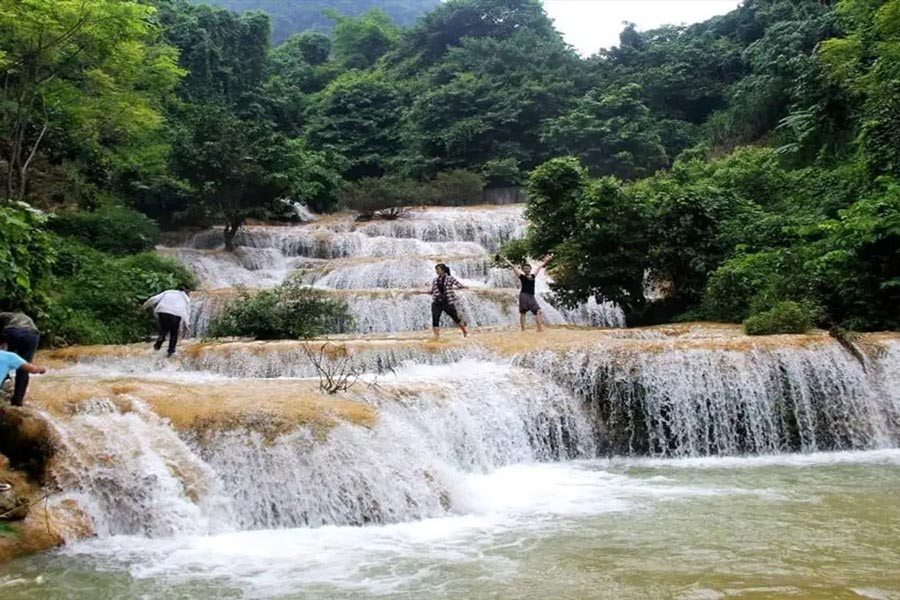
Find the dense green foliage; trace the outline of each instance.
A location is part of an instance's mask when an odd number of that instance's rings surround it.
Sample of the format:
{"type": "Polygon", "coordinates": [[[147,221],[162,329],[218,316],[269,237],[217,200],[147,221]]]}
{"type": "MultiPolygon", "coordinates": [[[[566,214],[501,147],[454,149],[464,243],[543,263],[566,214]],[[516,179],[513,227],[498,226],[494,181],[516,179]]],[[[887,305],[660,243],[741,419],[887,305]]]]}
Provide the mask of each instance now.
{"type": "Polygon", "coordinates": [[[150,313],[141,309],[142,303],[149,297],[163,290],[180,286],[193,287],[193,278],[183,266],[173,260],[150,253],[115,258],[72,241],[59,240],[60,250],[54,266],[54,275],[51,281],[47,311],[40,320],[43,335],[54,344],[75,343],[125,343],[145,338],[154,330],[154,322],[150,313]]]}
{"type": "Polygon", "coordinates": [[[784,301],[776,304],[770,309],[755,314],[745,320],[744,325],[745,332],[750,335],[795,334],[807,333],[813,326],[812,312],[806,307],[799,303],[790,301],[784,301]]]}
{"type": "Polygon", "coordinates": [[[900,226],[897,99],[900,88],[900,3],[895,0],[844,0],[838,3],[752,1],[731,14],[685,29],[666,28],[645,34],[625,29],[621,47],[595,58],[604,79],[622,84],[614,93],[620,99],[627,89],[635,101],[605,113],[608,96],[592,92],[569,115],[553,120],[547,138],[558,138],[558,149],[575,157],[552,159],[531,173],[528,212],[535,226],[528,237],[531,254],[555,251],[556,292],[570,304],[594,295],[621,302],[633,323],[689,318],[743,321],[748,334],[802,332],[814,324],[867,329],[900,327],[900,226]],[[670,169],[640,180],[659,165],[659,154],[649,144],[661,142],[668,157],[685,144],[666,137],[665,128],[691,133],[675,123],[701,125],[693,134],[695,146],[680,156],[670,169]],[[619,177],[592,179],[610,173],[619,177]]]}
{"type": "Polygon", "coordinates": [[[238,336],[259,339],[303,339],[341,331],[350,320],[346,304],[343,300],[332,298],[321,291],[302,286],[297,282],[289,281],[274,289],[254,292],[241,290],[238,297],[229,303],[221,315],[210,324],[209,336],[217,337],[238,336]]]}
{"type": "Polygon", "coordinates": [[[107,206],[94,211],[58,212],[48,222],[48,228],[61,235],[73,237],[94,248],[112,254],[130,254],[152,250],[159,240],[160,232],[158,225],[144,214],[128,208],[117,206],[107,206]]]}
{"type": "Polygon", "coordinates": [[[560,301],[574,303],[594,295],[622,303],[632,324],[693,317],[746,322],[750,331],[796,328],[798,323],[868,329],[900,326],[900,0],[747,0],[735,11],[705,22],[641,32],[626,26],[617,46],[584,60],[565,44],[538,0],[455,0],[406,3],[414,12],[434,8],[413,25],[391,1],[299,2],[219,0],[242,13],[182,0],[31,0],[5,3],[0,11],[0,171],[7,176],[0,221],[3,303],[33,311],[65,340],[135,339],[146,332],[147,318],[117,322],[113,310],[128,311],[137,295],[184,277],[170,265],[130,257],[153,247],[160,227],[223,224],[226,249],[246,219],[287,219],[294,200],[322,213],[350,207],[365,216],[396,216],[411,204],[466,204],[480,201],[483,186],[526,185],[532,223],[527,245],[509,249],[510,255],[555,253],[552,273],[560,301]],[[111,305],[91,285],[131,298],[111,305]],[[68,332],[55,326],[62,314],[73,314],[68,332]],[[57,211],[50,218],[17,201],[57,211]]]}
{"type": "Polygon", "coordinates": [[[382,9],[397,25],[410,26],[423,14],[437,6],[440,0],[209,0],[209,4],[216,5],[240,13],[251,11],[261,11],[270,15],[272,22],[272,38],[275,43],[281,43],[293,34],[307,30],[330,31],[335,23],[326,15],[331,11],[344,15],[355,17],[374,9],[382,9]]]}

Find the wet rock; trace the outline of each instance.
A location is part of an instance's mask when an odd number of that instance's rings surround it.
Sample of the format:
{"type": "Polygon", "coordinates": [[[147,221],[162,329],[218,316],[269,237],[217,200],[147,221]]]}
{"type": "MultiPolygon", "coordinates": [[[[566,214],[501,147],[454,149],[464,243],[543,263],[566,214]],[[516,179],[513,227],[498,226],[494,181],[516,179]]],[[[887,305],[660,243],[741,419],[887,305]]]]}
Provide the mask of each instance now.
{"type": "Polygon", "coordinates": [[[7,457],[10,469],[25,471],[33,481],[43,482],[48,464],[55,452],[57,445],[54,430],[40,414],[28,408],[0,406],[0,453],[7,457]]]}
{"type": "MultiPolygon", "coordinates": [[[[24,473],[9,470],[6,465],[0,464],[0,521],[10,521],[24,519],[27,515],[29,506],[38,496],[39,490],[37,486],[28,480],[24,473]]],[[[9,463],[3,456],[2,463],[9,463]]]]}
{"type": "Polygon", "coordinates": [[[0,564],[18,557],[39,553],[61,546],[68,540],[90,537],[94,533],[90,519],[73,500],[64,500],[56,503],[42,501],[33,506],[25,518],[8,524],[12,532],[0,533],[0,564]]]}

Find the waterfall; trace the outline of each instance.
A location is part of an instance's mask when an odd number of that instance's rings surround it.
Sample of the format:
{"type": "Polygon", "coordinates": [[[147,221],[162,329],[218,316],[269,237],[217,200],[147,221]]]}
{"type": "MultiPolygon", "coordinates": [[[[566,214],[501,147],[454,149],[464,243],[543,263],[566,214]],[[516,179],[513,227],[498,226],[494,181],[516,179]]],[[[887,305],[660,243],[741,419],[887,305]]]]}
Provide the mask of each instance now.
{"type": "Polygon", "coordinates": [[[886,342],[883,355],[865,367],[835,342],[820,341],[808,346],[790,344],[730,349],[727,341],[689,347],[633,341],[611,341],[589,349],[564,353],[538,352],[521,357],[519,364],[540,370],[565,385],[591,406],[607,452],[673,457],[876,448],[896,446],[900,438],[900,374],[897,367],[900,347],[896,341],[886,342]]]}
{"type": "Polygon", "coordinates": [[[54,481],[90,515],[97,535],[129,534],[155,537],[189,533],[205,533],[222,526],[226,499],[219,494],[219,485],[214,472],[182,441],[174,430],[136,399],[123,408],[101,397],[80,404],[75,414],[66,419],[52,419],[59,432],[63,447],[52,474],[54,481]]]}
{"type": "Polygon", "coordinates": [[[323,217],[302,225],[245,227],[236,236],[237,252],[223,252],[220,229],[180,238],[179,246],[159,249],[187,265],[204,284],[193,296],[192,333],[200,337],[236,293],[236,286],[266,290],[292,277],[346,302],[353,319],[344,333],[383,335],[338,337],[332,346],[359,382],[336,397],[318,390],[321,368],[300,341],[185,343],[172,361],[142,345],[59,350],[50,357],[63,363],[62,372],[48,377],[45,405],[63,446],[52,469],[52,481],[92,517],[97,534],[160,537],[234,530],[379,524],[474,513],[472,480],[511,465],[611,456],[694,457],[896,447],[900,441],[900,340],[890,334],[866,336],[864,365],[824,334],[749,339],[732,326],[686,325],[627,330],[620,307],[592,300],[576,308],[555,306],[546,274],[537,278],[536,291],[549,331],[518,333],[517,279],[511,270],[496,268],[491,254],[506,241],[524,235],[523,207],[418,209],[404,219],[358,223],[346,216],[323,217]],[[429,285],[437,261],[447,263],[468,289],[459,292],[460,313],[478,333],[465,341],[454,331],[437,343],[427,341],[431,320],[429,285]]]}
{"type": "Polygon", "coordinates": [[[243,425],[201,427],[179,435],[137,397],[124,402],[97,397],[77,404],[73,415],[53,419],[66,446],[53,477],[88,512],[99,535],[134,534],[153,537],[221,530],[397,522],[469,511],[463,476],[521,462],[560,460],[594,456],[594,441],[588,416],[573,396],[555,384],[516,367],[469,360],[426,369],[412,367],[362,394],[377,405],[379,416],[373,427],[344,422],[326,430],[306,425],[276,434],[243,425]]]}
{"type": "Polygon", "coordinates": [[[587,418],[573,397],[550,382],[533,381],[529,372],[468,362],[429,369],[428,385],[415,394],[381,405],[378,424],[370,429],[348,424],[337,426],[322,440],[309,430],[300,430],[267,443],[261,435],[244,431],[217,432],[200,442],[200,453],[220,476],[232,500],[237,525],[242,528],[273,528],[312,525],[398,522],[468,511],[461,473],[489,471],[505,465],[538,460],[554,460],[593,456],[593,439],[587,418]],[[478,378],[464,376],[477,371],[478,378]]]}
{"type": "MultiPolygon", "coordinates": [[[[263,289],[277,286],[290,277],[298,278],[301,283],[324,290],[337,292],[348,301],[353,324],[344,328],[347,333],[382,333],[428,329],[431,325],[428,296],[417,297],[409,292],[428,288],[434,276],[434,265],[439,262],[447,263],[456,277],[473,291],[463,295],[461,311],[474,327],[516,325],[519,318],[516,305],[519,283],[511,269],[495,267],[492,255],[504,242],[524,236],[526,225],[521,204],[498,207],[418,209],[398,220],[357,223],[345,215],[326,217],[296,226],[245,226],[235,236],[236,252],[224,252],[221,228],[193,234],[180,247],[159,249],[185,264],[200,280],[205,291],[196,294],[190,334],[204,336],[211,322],[233,295],[226,291],[236,287],[263,289]]],[[[602,327],[624,327],[624,315],[617,306],[592,300],[575,309],[556,308],[546,300],[551,297],[546,276],[540,276],[537,287],[546,322],[552,325],[576,325],[602,327]]]]}

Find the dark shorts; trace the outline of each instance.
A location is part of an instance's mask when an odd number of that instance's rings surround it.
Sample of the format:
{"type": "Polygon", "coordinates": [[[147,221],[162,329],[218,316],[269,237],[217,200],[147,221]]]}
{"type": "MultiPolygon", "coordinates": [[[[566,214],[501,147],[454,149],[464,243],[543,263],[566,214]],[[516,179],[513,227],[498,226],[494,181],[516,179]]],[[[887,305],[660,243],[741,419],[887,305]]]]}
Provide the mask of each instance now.
{"type": "Polygon", "coordinates": [[[461,320],[457,310],[455,306],[448,302],[443,302],[437,301],[432,303],[431,307],[432,319],[432,324],[435,328],[440,326],[440,320],[442,313],[446,313],[456,324],[459,324],[461,320]]]}
{"type": "Polygon", "coordinates": [[[531,312],[536,315],[541,309],[534,295],[524,293],[520,293],[518,302],[519,304],[519,310],[520,314],[524,314],[531,312]]]}

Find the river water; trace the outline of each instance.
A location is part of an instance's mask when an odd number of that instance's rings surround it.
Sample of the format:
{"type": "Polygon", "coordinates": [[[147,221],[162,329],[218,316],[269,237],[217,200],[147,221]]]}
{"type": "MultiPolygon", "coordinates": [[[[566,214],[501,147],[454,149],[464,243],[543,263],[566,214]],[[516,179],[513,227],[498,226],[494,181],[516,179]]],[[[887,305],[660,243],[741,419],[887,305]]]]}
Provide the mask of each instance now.
{"type": "Polygon", "coordinates": [[[582,460],[562,463],[514,465],[465,478],[471,509],[463,514],[381,526],[304,528],[247,531],[156,539],[122,535],[79,543],[58,552],[21,560],[0,569],[0,594],[3,598],[70,599],[167,598],[522,598],[699,599],[732,598],[900,598],[900,450],[736,458],[582,460]]]}
{"type": "MultiPolygon", "coordinates": [[[[300,342],[187,342],[171,361],[144,345],[68,349],[40,357],[51,361],[52,374],[33,380],[29,403],[47,416],[62,443],[51,474],[55,502],[73,502],[85,512],[96,537],[0,566],[0,599],[114,600],[135,598],[432,599],[658,599],[780,598],[900,600],[900,341],[895,333],[865,336],[862,362],[824,334],[747,339],[736,328],[703,324],[626,331],[619,307],[596,301],[568,310],[541,296],[550,331],[517,333],[516,280],[494,266],[490,256],[504,241],[524,234],[522,207],[422,210],[393,223],[355,224],[346,216],[295,227],[253,227],[239,234],[237,254],[222,253],[220,232],[204,232],[162,251],[181,259],[202,280],[204,291],[195,295],[194,334],[201,334],[239,285],[265,289],[291,277],[347,300],[356,336],[334,341],[361,378],[355,390],[323,399],[309,354],[300,342]],[[429,297],[412,292],[427,286],[436,261],[448,262],[466,286],[461,307],[476,331],[465,343],[449,330],[440,343],[429,343],[429,297]]],[[[547,293],[549,281],[541,276],[537,290],[547,293]]]]}

